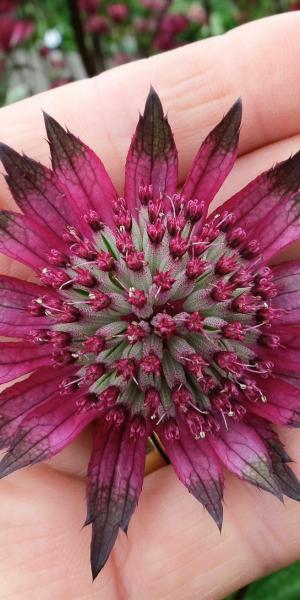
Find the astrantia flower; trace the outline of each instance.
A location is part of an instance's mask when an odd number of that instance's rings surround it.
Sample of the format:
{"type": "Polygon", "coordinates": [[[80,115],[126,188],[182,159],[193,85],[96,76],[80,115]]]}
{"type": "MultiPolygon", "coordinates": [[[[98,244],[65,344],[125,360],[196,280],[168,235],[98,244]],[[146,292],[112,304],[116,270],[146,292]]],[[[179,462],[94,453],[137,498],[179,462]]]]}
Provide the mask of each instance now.
{"type": "Polygon", "coordinates": [[[277,253],[300,236],[300,153],[261,175],[208,216],[209,205],[235,162],[241,115],[239,100],[202,144],[181,192],[177,191],[177,154],[173,137],[157,94],[151,89],[127,156],[124,197],[119,197],[98,157],[85,145],[46,114],[45,120],[52,158],[53,171],[3,145],[0,149],[8,185],[23,214],[2,210],[0,218],[0,251],[33,268],[43,286],[6,276],[0,278],[0,335],[20,339],[1,343],[0,384],[23,378],[0,394],[0,442],[7,451],[0,465],[1,476],[51,457],[71,442],[88,423],[95,421],[93,449],[88,471],[86,524],[91,523],[93,531],[91,557],[94,577],[106,561],[120,528],[126,531],[141,492],[147,439],[153,430],[159,437],[180,479],[222,527],[223,466],[241,478],[281,498],[283,494],[300,500],[300,485],[288,465],[289,459],[272,425],[300,426],[299,358],[300,354],[300,260],[269,267],[277,253]]]}

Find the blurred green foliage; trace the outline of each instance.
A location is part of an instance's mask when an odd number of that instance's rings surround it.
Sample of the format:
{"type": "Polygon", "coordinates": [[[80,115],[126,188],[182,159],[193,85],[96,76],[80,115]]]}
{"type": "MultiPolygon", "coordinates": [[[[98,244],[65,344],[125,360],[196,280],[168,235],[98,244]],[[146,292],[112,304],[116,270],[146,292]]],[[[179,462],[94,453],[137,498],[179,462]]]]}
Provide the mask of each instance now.
{"type": "Polygon", "coordinates": [[[255,582],[244,588],[235,594],[228,596],[225,600],[300,600],[300,561],[277,572],[263,578],[255,582]]]}

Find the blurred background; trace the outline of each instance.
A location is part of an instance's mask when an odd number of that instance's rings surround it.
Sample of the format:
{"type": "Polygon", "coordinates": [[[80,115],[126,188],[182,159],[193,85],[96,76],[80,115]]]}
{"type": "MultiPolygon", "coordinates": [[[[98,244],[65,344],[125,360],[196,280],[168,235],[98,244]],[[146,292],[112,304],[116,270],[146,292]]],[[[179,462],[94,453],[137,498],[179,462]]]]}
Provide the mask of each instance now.
{"type": "MultiPolygon", "coordinates": [[[[185,0],[131,0],[116,2],[105,0],[0,0],[0,107],[42,91],[56,87],[75,80],[94,75],[117,65],[172,49],[181,45],[222,33],[242,23],[273,14],[300,9],[300,1],[290,0],[185,0]]],[[[243,588],[225,600],[300,600],[300,562],[243,588]]]]}
{"type": "Polygon", "coordinates": [[[59,86],[71,81],[95,74],[117,65],[171,49],[186,43],[220,34],[240,24],[268,15],[300,8],[300,1],[292,0],[182,0],[131,0],[115,2],[110,0],[0,0],[0,105],[8,104],[47,89],[59,86]]]}

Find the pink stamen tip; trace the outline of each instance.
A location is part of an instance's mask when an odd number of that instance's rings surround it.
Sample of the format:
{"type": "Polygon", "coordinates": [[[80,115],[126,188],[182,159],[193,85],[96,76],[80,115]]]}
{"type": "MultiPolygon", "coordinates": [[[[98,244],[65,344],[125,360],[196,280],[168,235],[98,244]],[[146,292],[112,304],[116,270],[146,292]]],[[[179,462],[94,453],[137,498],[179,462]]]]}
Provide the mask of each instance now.
{"type": "Polygon", "coordinates": [[[233,352],[227,351],[223,351],[215,354],[214,359],[218,366],[222,369],[229,372],[229,373],[233,373],[239,375],[243,372],[243,365],[239,361],[238,356],[233,352]]]}
{"type": "Polygon", "coordinates": [[[203,215],[204,211],[204,206],[205,208],[204,202],[196,198],[197,199],[190,200],[187,202],[185,210],[186,216],[192,223],[195,223],[200,220],[200,219],[203,215]]]}
{"type": "Polygon", "coordinates": [[[161,362],[159,358],[154,352],[150,352],[148,355],[143,358],[140,362],[140,366],[143,372],[148,375],[155,375],[159,376],[160,375],[161,367],[161,362]]]}
{"type": "Polygon", "coordinates": [[[75,255],[88,261],[94,260],[96,258],[97,254],[97,253],[94,247],[90,242],[83,240],[80,241],[70,245],[70,251],[75,255]]]}
{"type": "Polygon", "coordinates": [[[161,272],[163,271],[157,271],[155,275],[153,277],[153,281],[156,285],[159,288],[163,291],[169,291],[172,287],[175,282],[175,278],[174,278],[170,275],[171,271],[161,272]]]}
{"type": "Polygon", "coordinates": [[[126,255],[126,253],[132,252],[135,250],[133,242],[131,235],[127,232],[118,232],[116,238],[116,244],[118,249],[121,253],[126,255]]]}
{"type": "MultiPolygon", "coordinates": [[[[130,343],[133,344],[137,342],[142,341],[146,338],[147,334],[147,329],[139,324],[134,322],[133,322],[128,325],[126,333],[127,338],[130,343]]],[[[145,323],[147,327],[149,332],[149,326],[145,323]]]]}
{"type": "Polygon", "coordinates": [[[232,301],[232,309],[238,313],[247,314],[255,313],[261,306],[261,298],[253,296],[249,294],[243,293],[232,301]]]}
{"type": "Polygon", "coordinates": [[[152,387],[146,391],[145,396],[145,405],[150,411],[151,412],[155,412],[158,408],[160,404],[161,400],[160,394],[159,391],[152,387]]]}
{"type": "Polygon", "coordinates": [[[86,223],[90,226],[92,230],[96,232],[101,230],[102,228],[103,230],[103,223],[100,218],[99,214],[94,210],[89,210],[88,212],[84,214],[84,219],[86,223]]]}
{"type": "Polygon", "coordinates": [[[231,256],[223,255],[217,262],[215,268],[215,273],[219,275],[225,275],[230,273],[236,269],[238,265],[237,259],[235,256],[231,256]]]}
{"type": "Polygon", "coordinates": [[[237,322],[233,322],[233,323],[226,324],[222,329],[222,333],[225,338],[238,340],[241,341],[243,340],[245,336],[245,332],[243,327],[241,323],[237,322]]]}
{"type": "Polygon", "coordinates": [[[74,282],[80,285],[87,287],[93,287],[96,285],[97,281],[95,277],[88,271],[82,268],[77,268],[76,270],[76,274],[74,278],[74,282]]]}
{"type": "Polygon", "coordinates": [[[153,225],[151,223],[147,225],[147,231],[149,238],[152,243],[157,244],[161,243],[165,233],[165,227],[162,221],[158,218],[153,225]]]}
{"type": "Polygon", "coordinates": [[[118,212],[118,214],[114,216],[114,221],[118,228],[123,228],[128,232],[130,232],[132,228],[132,219],[130,214],[128,210],[122,209],[118,212]]]}
{"type": "Polygon", "coordinates": [[[78,242],[81,242],[82,238],[80,231],[76,228],[72,226],[67,226],[64,233],[63,234],[63,240],[70,244],[78,242]]]}
{"type": "Polygon", "coordinates": [[[260,253],[260,246],[257,240],[252,240],[244,246],[241,250],[241,254],[243,258],[250,259],[255,257],[259,255],[260,253]]]}
{"type": "Polygon", "coordinates": [[[231,229],[228,231],[227,236],[227,242],[230,247],[235,248],[239,246],[246,238],[247,235],[244,229],[240,227],[236,227],[238,228],[231,229]]]}
{"type": "Polygon", "coordinates": [[[153,191],[152,189],[152,185],[147,185],[149,186],[140,186],[139,189],[139,198],[143,206],[147,206],[150,200],[152,200],[153,191]]]}
{"type": "Polygon", "coordinates": [[[139,271],[143,268],[144,264],[144,254],[143,252],[133,251],[135,252],[128,253],[125,257],[125,261],[129,269],[133,270],[134,271],[139,271]]]}
{"type": "Polygon", "coordinates": [[[113,257],[110,253],[103,251],[102,251],[98,253],[97,260],[97,264],[100,270],[104,271],[105,272],[109,272],[113,270],[115,266],[115,261],[113,257]]]}
{"type": "Polygon", "coordinates": [[[104,337],[100,335],[95,335],[86,339],[84,343],[84,348],[86,352],[96,353],[100,353],[105,347],[106,342],[104,337]]]}
{"type": "Polygon", "coordinates": [[[173,236],[182,231],[186,224],[186,218],[182,215],[176,216],[168,215],[167,220],[167,229],[169,234],[173,236]]]}
{"type": "Polygon", "coordinates": [[[205,438],[205,433],[203,429],[205,423],[205,419],[200,415],[192,410],[188,410],[184,417],[187,424],[192,435],[195,439],[205,438]]]}
{"type": "Polygon", "coordinates": [[[58,290],[63,284],[65,287],[69,287],[73,284],[69,277],[64,271],[52,268],[47,268],[47,267],[43,269],[40,277],[41,281],[46,285],[48,285],[58,290]]]}
{"type": "Polygon", "coordinates": [[[184,386],[176,386],[172,391],[172,399],[175,404],[182,409],[184,409],[193,402],[193,397],[190,391],[184,386]]]}
{"type": "Polygon", "coordinates": [[[151,323],[154,327],[154,331],[158,336],[162,337],[167,338],[171,337],[174,333],[176,329],[176,323],[172,317],[166,313],[159,313],[152,319],[151,323]]]}
{"type": "Polygon", "coordinates": [[[117,375],[121,376],[127,382],[134,377],[135,377],[137,369],[137,365],[135,360],[133,359],[129,359],[124,358],[120,359],[116,362],[115,367],[117,375]]]}
{"type": "Polygon", "coordinates": [[[52,360],[54,365],[58,367],[66,366],[67,365],[71,363],[76,359],[75,355],[68,350],[62,349],[55,349],[52,355],[52,360]]]}
{"type": "Polygon", "coordinates": [[[222,302],[227,300],[231,298],[234,287],[235,286],[231,283],[224,280],[221,280],[214,286],[211,292],[211,297],[217,302],[222,302]]]}
{"type": "Polygon", "coordinates": [[[196,258],[191,258],[188,263],[186,269],[186,273],[188,278],[192,280],[197,278],[201,276],[207,269],[208,267],[207,263],[204,259],[196,258]]]}
{"type": "Polygon", "coordinates": [[[99,311],[103,310],[107,308],[111,305],[111,300],[109,296],[97,290],[93,291],[95,292],[89,294],[89,304],[95,309],[93,310],[99,311]]]}
{"type": "Polygon", "coordinates": [[[189,330],[187,331],[198,333],[202,333],[204,328],[204,320],[200,313],[196,311],[197,312],[190,313],[186,318],[184,322],[185,327],[189,330]]]}
{"type": "Polygon", "coordinates": [[[185,357],[186,367],[189,372],[194,375],[198,379],[202,379],[204,375],[203,370],[205,366],[208,366],[208,364],[203,357],[199,354],[195,353],[196,354],[189,354],[189,355],[185,357]]]}
{"type": "Polygon", "coordinates": [[[138,289],[132,288],[131,287],[127,295],[127,299],[128,303],[135,307],[140,309],[144,307],[147,301],[147,298],[144,291],[138,289]]]}
{"type": "Polygon", "coordinates": [[[101,378],[101,377],[105,372],[105,368],[103,364],[97,363],[98,364],[93,364],[88,367],[87,368],[84,375],[83,379],[83,383],[87,385],[91,385],[99,379],[101,378]]]}
{"type": "Polygon", "coordinates": [[[48,260],[50,264],[59,267],[65,267],[69,264],[69,260],[67,256],[61,252],[55,249],[51,249],[48,255],[48,260]]]}
{"type": "Polygon", "coordinates": [[[188,248],[189,244],[189,242],[181,237],[180,234],[176,234],[176,236],[170,240],[169,247],[170,252],[173,257],[176,258],[181,258],[186,252],[188,248]]]}

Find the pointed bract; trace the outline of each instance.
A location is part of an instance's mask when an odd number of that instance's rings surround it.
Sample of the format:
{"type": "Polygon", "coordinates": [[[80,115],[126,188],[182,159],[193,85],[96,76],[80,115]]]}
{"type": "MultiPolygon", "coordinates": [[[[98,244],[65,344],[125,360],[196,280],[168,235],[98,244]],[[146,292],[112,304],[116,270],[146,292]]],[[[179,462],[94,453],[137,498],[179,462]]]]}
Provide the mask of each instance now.
{"type": "Polygon", "coordinates": [[[300,501],[300,482],[287,463],[291,461],[285,450],[285,449],[278,436],[272,429],[267,422],[257,417],[251,417],[250,422],[251,426],[261,435],[268,448],[269,454],[272,464],[272,469],[276,477],[281,490],[283,494],[295,500],[300,501]]]}
{"type": "Polygon", "coordinates": [[[233,166],[237,155],[237,148],[242,112],[242,104],[240,99],[234,103],[232,107],[217,126],[211,131],[202,144],[195,158],[190,171],[185,182],[182,193],[185,201],[196,198],[204,202],[203,216],[197,227],[198,229],[205,218],[210,203],[220,188],[233,166]]]}
{"type": "Polygon", "coordinates": [[[169,439],[164,432],[164,427],[157,428],[161,440],[173,465],[175,471],[181,481],[187,488],[203,505],[215,521],[218,526],[221,530],[223,518],[223,509],[222,505],[223,493],[223,476],[219,461],[215,453],[208,442],[204,440],[196,440],[192,437],[183,420],[179,418],[178,421],[180,439],[169,439]]]}
{"type": "Polygon", "coordinates": [[[112,207],[112,203],[117,197],[116,191],[101,161],[93,151],[72,134],[59,125],[55,119],[44,113],[46,127],[50,148],[53,168],[59,177],[60,181],[66,186],[75,204],[82,214],[87,214],[89,210],[93,209],[98,213],[101,220],[109,225],[114,226],[112,207]]]}
{"type": "Polygon", "coordinates": [[[253,402],[249,407],[253,413],[264,418],[277,425],[286,425],[294,427],[300,427],[300,390],[286,381],[279,378],[276,379],[275,382],[268,378],[259,383],[266,400],[265,402],[253,402]]]}
{"type": "Polygon", "coordinates": [[[32,315],[28,312],[28,307],[32,301],[40,296],[44,293],[44,288],[35,284],[20,280],[9,276],[1,275],[0,278],[0,334],[10,337],[23,338],[36,328],[47,328],[49,324],[48,318],[44,315],[40,316],[32,315]]]}
{"type": "Polygon", "coordinates": [[[47,368],[38,368],[29,378],[17,383],[4,390],[0,395],[0,448],[8,447],[22,420],[25,416],[33,407],[37,406],[50,399],[52,396],[57,394],[57,390],[62,376],[67,376],[72,372],[72,368],[68,367],[59,371],[47,368]]]}
{"type": "Polygon", "coordinates": [[[281,500],[281,493],[275,477],[272,471],[272,465],[265,445],[255,430],[243,423],[239,423],[231,426],[230,430],[224,432],[217,437],[213,437],[211,442],[213,447],[219,458],[228,469],[240,478],[260,488],[273,494],[281,500]]]}
{"type": "Polygon", "coordinates": [[[164,115],[160,99],[152,87],[146,102],[144,113],[140,118],[128,152],[125,171],[125,197],[129,207],[133,211],[139,204],[139,190],[141,186],[145,187],[151,185],[154,199],[159,198],[165,194],[172,195],[177,190],[178,169],[177,152],[172,132],[167,119],[164,115]]]}
{"type": "Polygon", "coordinates": [[[276,319],[276,323],[282,323],[292,325],[300,325],[300,262],[299,260],[297,260],[286,262],[271,267],[274,275],[274,283],[277,289],[277,295],[272,300],[272,307],[279,309],[276,319]]]}
{"type": "Polygon", "coordinates": [[[12,258],[29,266],[38,272],[48,264],[48,254],[50,249],[54,248],[62,252],[66,250],[64,242],[49,229],[31,217],[4,210],[0,212],[0,252],[12,258]]]}
{"type": "Polygon", "coordinates": [[[118,427],[109,424],[104,420],[97,423],[94,436],[94,443],[88,471],[88,481],[87,494],[88,510],[86,523],[93,523],[93,528],[91,550],[91,561],[93,577],[97,575],[104,565],[109,555],[120,528],[126,531],[132,514],[137,504],[142,487],[147,439],[146,429],[142,435],[133,436],[131,432],[131,419],[127,419],[118,427]]]}
{"type": "Polygon", "coordinates": [[[13,380],[38,368],[51,365],[51,350],[48,345],[36,346],[32,344],[24,342],[0,342],[0,383],[5,383],[13,380]]]}
{"type": "MultiPolygon", "coordinates": [[[[234,223],[228,229],[242,227],[247,233],[247,240],[255,239],[259,241],[266,262],[283,248],[299,237],[299,218],[300,214],[298,190],[300,186],[300,150],[294,156],[263,173],[238,192],[223,205],[223,210],[234,214],[234,223]]],[[[218,211],[214,211],[210,217],[211,221],[218,211]]]]}
{"type": "Polygon", "coordinates": [[[30,411],[21,422],[7,452],[0,462],[0,478],[28,465],[35,464],[43,460],[48,459],[60,452],[64,447],[70,443],[96,415],[91,411],[79,413],[76,404],[76,400],[79,396],[67,397],[62,405],[61,395],[57,395],[48,401],[30,411]]]}
{"type": "Polygon", "coordinates": [[[52,171],[38,162],[24,155],[21,155],[5,144],[0,144],[0,158],[7,172],[6,180],[15,201],[24,213],[42,222],[44,226],[51,229],[56,234],[62,235],[67,225],[84,225],[78,214],[78,209],[75,202],[72,203],[67,190],[58,179],[52,171]]]}

